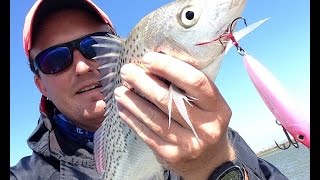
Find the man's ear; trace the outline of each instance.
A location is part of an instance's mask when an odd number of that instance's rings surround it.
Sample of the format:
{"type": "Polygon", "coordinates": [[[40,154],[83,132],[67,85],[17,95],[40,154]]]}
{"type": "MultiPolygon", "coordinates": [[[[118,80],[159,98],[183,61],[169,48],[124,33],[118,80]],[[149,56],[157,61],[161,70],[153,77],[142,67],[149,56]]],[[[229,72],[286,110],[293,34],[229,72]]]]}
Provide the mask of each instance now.
{"type": "Polygon", "coordinates": [[[40,76],[36,74],[34,77],[34,81],[37,87],[41,93],[43,95],[47,97],[49,97],[46,95],[48,95],[47,91],[44,85],[40,76]]]}

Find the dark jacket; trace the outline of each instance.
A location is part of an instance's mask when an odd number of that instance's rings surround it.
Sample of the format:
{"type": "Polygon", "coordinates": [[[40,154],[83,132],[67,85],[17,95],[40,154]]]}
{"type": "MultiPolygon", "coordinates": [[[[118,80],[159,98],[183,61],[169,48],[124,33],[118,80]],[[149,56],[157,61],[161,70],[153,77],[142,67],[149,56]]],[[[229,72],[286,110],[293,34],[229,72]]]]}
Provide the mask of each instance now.
{"type": "MultiPolygon", "coordinates": [[[[33,155],[25,157],[20,160],[17,165],[10,168],[10,180],[17,179],[31,180],[38,179],[51,179],[49,180],[64,179],[68,180],[75,179],[100,179],[95,169],[95,165],[92,150],[89,148],[83,147],[73,141],[66,138],[55,128],[53,123],[44,115],[41,116],[37,127],[28,140],[29,147],[33,150],[33,155]]],[[[279,180],[286,179],[279,171],[276,167],[266,161],[259,158],[256,155],[249,147],[236,131],[229,129],[228,135],[231,142],[232,143],[237,154],[238,159],[244,164],[250,180],[261,179],[279,180]]],[[[175,173],[168,171],[166,171],[164,175],[167,179],[179,179],[175,173]]]]}

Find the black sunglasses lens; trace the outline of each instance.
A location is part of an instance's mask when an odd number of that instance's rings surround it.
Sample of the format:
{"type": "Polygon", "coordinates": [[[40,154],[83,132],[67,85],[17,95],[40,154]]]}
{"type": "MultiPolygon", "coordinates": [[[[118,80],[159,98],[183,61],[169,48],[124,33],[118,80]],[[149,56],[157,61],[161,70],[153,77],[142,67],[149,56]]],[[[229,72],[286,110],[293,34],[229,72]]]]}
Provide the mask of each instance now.
{"type": "MultiPolygon", "coordinates": [[[[37,56],[35,62],[36,64],[35,69],[39,68],[43,73],[48,74],[52,74],[57,73],[64,70],[69,67],[72,63],[73,62],[72,55],[74,48],[77,48],[82,54],[85,58],[90,59],[91,59],[96,56],[96,53],[92,45],[97,44],[96,40],[95,40],[89,36],[87,36],[82,38],[71,41],[70,42],[57,45],[42,52],[37,56]]],[[[108,34],[106,33],[95,33],[91,35],[95,35],[104,36],[108,34]]]]}
{"type": "Polygon", "coordinates": [[[90,59],[96,56],[96,53],[92,46],[93,44],[97,44],[97,43],[93,38],[89,37],[85,38],[80,42],[81,53],[82,51],[83,56],[89,59],[90,59]]]}
{"type": "Polygon", "coordinates": [[[65,47],[58,47],[52,50],[49,50],[44,53],[39,57],[39,61],[40,69],[43,73],[47,74],[51,74],[59,72],[65,69],[72,63],[72,59],[71,54],[69,48],[65,47]]]}

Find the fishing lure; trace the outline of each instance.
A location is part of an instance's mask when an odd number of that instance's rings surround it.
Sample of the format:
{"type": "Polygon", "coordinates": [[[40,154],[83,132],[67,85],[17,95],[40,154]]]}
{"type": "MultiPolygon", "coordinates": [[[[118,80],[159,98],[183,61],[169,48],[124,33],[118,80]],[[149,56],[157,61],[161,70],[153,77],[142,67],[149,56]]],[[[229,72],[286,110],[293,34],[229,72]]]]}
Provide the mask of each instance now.
{"type": "MultiPolygon", "coordinates": [[[[229,49],[233,44],[237,49],[238,53],[243,57],[243,62],[249,76],[262,99],[269,109],[280,123],[290,143],[288,147],[280,148],[278,144],[276,145],[281,149],[287,149],[291,144],[296,147],[298,147],[297,141],[310,148],[310,123],[307,117],[298,107],[293,101],[289,94],[278,79],[263,65],[256,59],[250,55],[241,47],[237,41],[242,35],[242,33],[250,29],[252,27],[248,27],[245,31],[243,31],[239,34],[233,34],[231,30],[220,37],[228,37],[230,41],[227,47],[229,49]],[[295,141],[296,142],[292,141],[288,135],[287,131],[292,135],[295,141]]],[[[241,19],[246,20],[242,17],[235,20],[241,19]]]]}

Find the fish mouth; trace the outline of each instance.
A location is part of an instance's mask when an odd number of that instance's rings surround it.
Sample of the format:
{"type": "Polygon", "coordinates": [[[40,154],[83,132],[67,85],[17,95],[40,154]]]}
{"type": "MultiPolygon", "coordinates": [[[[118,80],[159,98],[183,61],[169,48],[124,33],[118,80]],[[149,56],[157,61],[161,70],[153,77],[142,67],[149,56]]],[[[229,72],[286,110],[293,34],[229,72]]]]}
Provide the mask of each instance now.
{"type": "Polygon", "coordinates": [[[235,21],[239,18],[241,18],[240,16],[246,4],[246,1],[248,0],[231,0],[230,6],[229,9],[229,14],[231,14],[231,20],[232,20],[229,25],[227,24],[225,29],[221,31],[222,33],[218,36],[209,41],[205,41],[197,43],[194,45],[197,46],[208,45],[214,42],[216,42],[220,43],[221,46],[225,46],[229,40],[230,38],[230,36],[228,36],[228,33],[232,32],[237,22],[233,22],[235,21]]]}

